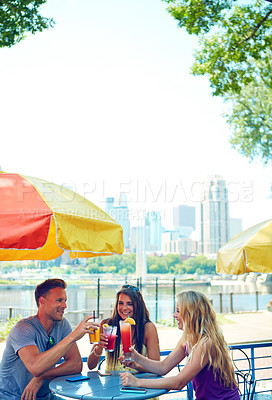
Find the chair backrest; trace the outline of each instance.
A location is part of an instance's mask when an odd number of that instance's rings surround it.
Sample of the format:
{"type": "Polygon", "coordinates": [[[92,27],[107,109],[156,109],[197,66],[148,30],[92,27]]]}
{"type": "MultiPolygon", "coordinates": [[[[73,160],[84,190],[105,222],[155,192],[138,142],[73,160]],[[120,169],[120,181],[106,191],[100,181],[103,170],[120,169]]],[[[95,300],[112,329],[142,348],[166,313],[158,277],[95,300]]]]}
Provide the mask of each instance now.
{"type": "Polygon", "coordinates": [[[244,374],[240,372],[236,371],[235,373],[237,379],[239,392],[242,400],[252,400],[255,392],[256,381],[253,379],[251,374],[250,373],[246,373],[244,374]]]}

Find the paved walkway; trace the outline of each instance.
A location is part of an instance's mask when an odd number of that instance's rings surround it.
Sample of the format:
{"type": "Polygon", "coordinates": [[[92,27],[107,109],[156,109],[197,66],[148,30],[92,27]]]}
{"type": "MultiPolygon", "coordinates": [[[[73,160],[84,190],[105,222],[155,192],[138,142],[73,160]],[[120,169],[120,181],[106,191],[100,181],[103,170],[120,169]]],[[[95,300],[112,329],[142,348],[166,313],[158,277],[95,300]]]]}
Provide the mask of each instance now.
{"type": "MultiPolygon", "coordinates": [[[[225,315],[226,319],[225,323],[222,326],[225,338],[228,344],[232,344],[267,341],[272,341],[272,312],[264,311],[258,312],[238,313],[225,315]]],[[[173,349],[181,336],[182,332],[178,328],[166,327],[158,327],[158,331],[161,350],[169,350],[173,349]]],[[[91,348],[89,341],[88,335],[85,335],[82,339],[78,341],[78,344],[82,357],[88,356],[91,348]]],[[[0,359],[2,358],[2,354],[6,343],[0,343],[0,359]]]]}

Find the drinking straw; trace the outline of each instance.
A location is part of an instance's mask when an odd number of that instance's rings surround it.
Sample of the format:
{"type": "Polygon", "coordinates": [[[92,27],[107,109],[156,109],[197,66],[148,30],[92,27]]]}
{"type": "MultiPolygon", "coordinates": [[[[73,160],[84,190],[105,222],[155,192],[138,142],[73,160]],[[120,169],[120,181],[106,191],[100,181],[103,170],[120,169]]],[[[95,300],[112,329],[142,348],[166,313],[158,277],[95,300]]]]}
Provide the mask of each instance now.
{"type": "Polygon", "coordinates": [[[95,317],[96,319],[95,314],[95,310],[93,310],[93,320],[95,323],[95,317]]]}

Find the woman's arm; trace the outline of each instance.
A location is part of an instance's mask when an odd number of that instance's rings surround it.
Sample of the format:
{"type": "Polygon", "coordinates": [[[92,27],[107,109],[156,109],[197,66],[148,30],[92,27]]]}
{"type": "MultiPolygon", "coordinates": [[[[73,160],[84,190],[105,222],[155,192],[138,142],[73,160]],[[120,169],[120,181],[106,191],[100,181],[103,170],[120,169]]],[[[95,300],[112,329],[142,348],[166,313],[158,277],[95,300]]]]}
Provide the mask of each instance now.
{"type": "MultiPolygon", "coordinates": [[[[169,390],[181,390],[205,367],[208,362],[208,353],[207,349],[209,348],[210,344],[204,343],[205,344],[200,344],[195,348],[191,358],[189,362],[185,365],[181,372],[175,376],[167,377],[160,379],[138,379],[134,376],[127,372],[120,374],[122,383],[125,386],[131,386],[151,388],[163,388],[169,390]],[[204,352],[204,358],[201,364],[202,355],[204,352]]],[[[151,372],[157,373],[159,375],[163,375],[160,370],[152,367],[148,369],[151,372]]],[[[173,352],[164,360],[161,363],[172,357],[170,356],[178,350],[178,345],[173,352]]],[[[153,363],[155,362],[149,360],[149,364],[153,363]]],[[[168,360],[168,364],[170,365],[169,360],[168,360]]],[[[176,365],[179,363],[177,361],[176,365]]]]}
{"type": "Polygon", "coordinates": [[[105,334],[104,336],[103,329],[103,325],[108,322],[106,321],[108,320],[102,320],[100,326],[100,339],[98,344],[94,344],[91,351],[90,355],[88,356],[87,363],[89,369],[91,370],[95,368],[98,364],[103,351],[103,348],[107,347],[108,341],[108,340],[105,334]]]}
{"type": "MultiPolygon", "coordinates": [[[[157,330],[155,325],[151,322],[147,322],[144,327],[145,327],[144,338],[144,345],[146,346],[147,352],[147,357],[150,359],[159,361],[160,359],[160,355],[159,340],[157,330]]],[[[135,362],[134,362],[129,365],[129,366],[141,372],[145,372],[148,371],[139,364],[135,362]]]]}
{"type": "Polygon", "coordinates": [[[175,367],[185,356],[185,344],[181,338],[176,347],[164,360],[160,361],[151,359],[141,355],[132,348],[130,348],[132,356],[136,363],[141,365],[144,370],[160,375],[165,375],[175,367]]]}

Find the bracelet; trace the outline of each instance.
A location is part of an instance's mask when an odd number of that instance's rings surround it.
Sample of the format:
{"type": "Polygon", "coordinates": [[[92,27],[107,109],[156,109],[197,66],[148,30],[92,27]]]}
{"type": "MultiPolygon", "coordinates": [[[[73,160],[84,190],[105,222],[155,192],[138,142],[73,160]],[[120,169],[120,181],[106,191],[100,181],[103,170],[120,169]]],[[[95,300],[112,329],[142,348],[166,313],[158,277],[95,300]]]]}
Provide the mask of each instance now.
{"type": "Polygon", "coordinates": [[[102,352],[99,354],[96,353],[96,349],[99,347],[97,346],[95,347],[94,348],[93,352],[96,357],[101,357],[102,353],[102,352]]]}

